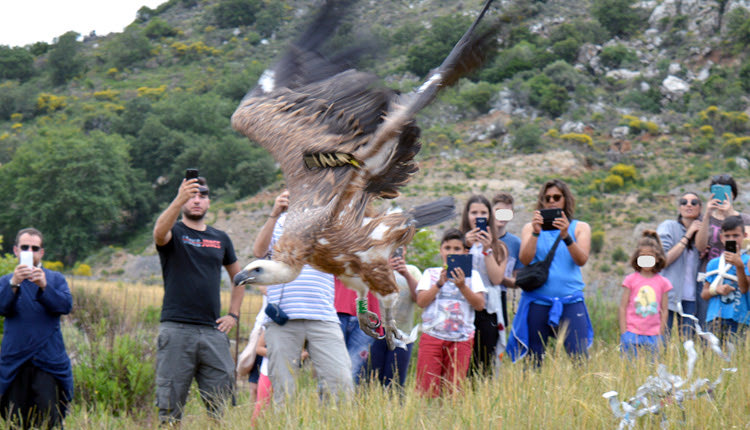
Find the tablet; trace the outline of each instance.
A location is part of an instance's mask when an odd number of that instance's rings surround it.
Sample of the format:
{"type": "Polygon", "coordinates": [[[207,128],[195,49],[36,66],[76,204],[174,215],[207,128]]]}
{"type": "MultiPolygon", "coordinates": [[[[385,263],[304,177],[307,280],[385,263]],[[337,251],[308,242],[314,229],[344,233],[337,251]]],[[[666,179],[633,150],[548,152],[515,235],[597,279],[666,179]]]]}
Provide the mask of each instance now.
{"type": "Polygon", "coordinates": [[[447,256],[447,274],[449,279],[453,279],[451,274],[455,268],[460,267],[464,273],[465,277],[467,278],[471,276],[472,266],[472,254],[451,254],[447,256]]]}

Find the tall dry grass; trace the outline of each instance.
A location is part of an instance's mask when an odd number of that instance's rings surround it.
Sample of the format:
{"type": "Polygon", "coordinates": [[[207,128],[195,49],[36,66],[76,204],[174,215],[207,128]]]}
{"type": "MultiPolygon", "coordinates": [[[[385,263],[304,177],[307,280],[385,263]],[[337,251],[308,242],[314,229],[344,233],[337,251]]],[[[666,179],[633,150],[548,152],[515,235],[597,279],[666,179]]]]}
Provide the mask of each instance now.
{"type": "MultiPolygon", "coordinates": [[[[403,394],[395,390],[385,390],[375,384],[364,384],[358,387],[353,399],[334,402],[319,400],[316,383],[309,371],[302,371],[298,394],[282,406],[268,408],[256,427],[260,429],[454,429],[523,429],[534,428],[567,429],[614,429],[620,423],[601,394],[614,390],[620,393],[620,400],[627,400],[648,377],[655,374],[657,363],[664,363],[671,373],[686,377],[686,353],[678,339],[672,338],[665,349],[655,360],[647,356],[629,360],[621,357],[613,334],[604,329],[590,351],[588,359],[581,362],[570,360],[562,349],[552,345],[542,366],[538,368],[505,361],[495,378],[473,380],[462,393],[442,399],[427,399],[415,394],[413,368],[403,394]]],[[[639,418],[636,428],[662,429],[662,418],[668,423],[667,428],[707,429],[750,428],[750,370],[750,348],[746,342],[739,345],[730,364],[698,344],[699,357],[692,380],[699,378],[715,379],[723,367],[738,367],[737,373],[727,375],[712,395],[685,399],[681,404],[670,398],[663,399],[664,414],[639,418]]],[[[245,385],[237,391],[237,406],[228,408],[221,422],[210,421],[196,393],[192,393],[186,408],[182,429],[249,429],[254,405],[248,397],[245,385]]],[[[157,428],[154,409],[132,417],[116,418],[106,411],[75,406],[66,420],[66,427],[80,429],[126,429],[157,428]]],[[[133,315],[137,315],[138,305],[159,305],[161,287],[89,284],[76,283],[76,287],[110,289],[105,293],[133,315]]],[[[611,326],[614,306],[593,300],[589,307],[604,307],[591,313],[595,328],[611,326]]],[[[249,295],[243,306],[243,326],[247,326],[257,310],[256,295],[249,295]]]]}

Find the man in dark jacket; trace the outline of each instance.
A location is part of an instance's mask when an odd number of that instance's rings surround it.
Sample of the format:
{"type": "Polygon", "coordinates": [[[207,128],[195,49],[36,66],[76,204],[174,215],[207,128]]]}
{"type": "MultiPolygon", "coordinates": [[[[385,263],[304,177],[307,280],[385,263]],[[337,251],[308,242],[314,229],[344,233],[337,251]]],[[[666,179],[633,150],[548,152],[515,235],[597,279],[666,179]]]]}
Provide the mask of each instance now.
{"type": "Polygon", "coordinates": [[[37,427],[45,421],[50,428],[62,424],[67,405],[73,397],[73,380],[71,363],[66,351],[60,326],[60,315],[68,314],[72,308],[72,297],[66,280],[62,274],[43,268],[41,262],[44,253],[42,233],[32,227],[18,231],[13,250],[21,262],[12,273],[0,278],[0,314],[5,318],[0,358],[0,415],[5,419],[21,420],[24,428],[37,427]]]}

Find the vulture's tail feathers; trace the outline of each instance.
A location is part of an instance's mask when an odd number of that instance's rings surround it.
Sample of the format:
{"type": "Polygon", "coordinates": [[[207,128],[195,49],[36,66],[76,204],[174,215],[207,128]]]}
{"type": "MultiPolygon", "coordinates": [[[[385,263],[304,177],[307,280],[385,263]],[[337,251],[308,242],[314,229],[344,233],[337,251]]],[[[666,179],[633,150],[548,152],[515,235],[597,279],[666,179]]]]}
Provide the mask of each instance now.
{"type": "Polygon", "coordinates": [[[435,201],[414,207],[409,212],[414,224],[417,229],[438,224],[456,217],[456,209],[454,197],[448,196],[439,199],[435,201]]]}

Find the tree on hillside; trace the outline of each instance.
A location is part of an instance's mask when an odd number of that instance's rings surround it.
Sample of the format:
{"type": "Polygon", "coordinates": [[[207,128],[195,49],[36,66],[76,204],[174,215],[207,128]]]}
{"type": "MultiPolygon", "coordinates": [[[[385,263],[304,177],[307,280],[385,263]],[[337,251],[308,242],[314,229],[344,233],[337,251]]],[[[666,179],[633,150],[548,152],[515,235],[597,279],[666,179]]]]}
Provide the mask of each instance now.
{"type": "Polygon", "coordinates": [[[53,85],[61,85],[81,73],[84,69],[85,63],[80,53],[80,44],[77,40],[79,34],[73,31],[69,31],[58,38],[50,52],[48,60],[51,73],[51,77],[53,85]]]}
{"type": "Polygon", "coordinates": [[[4,45],[0,45],[0,80],[11,79],[25,80],[29,78],[33,75],[33,55],[27,49],[20,47],[15,47],[11,48],[4,45]]]}
{"type": "Polygon", "coordinates": [[[4,236],[11,237],[20,227],[35,226],[44,232],[48,258],[61,259],[68,265],[86,256],[99,246],[101,238],[112,238],[133,230],[140,214],[147,212],[148,196],[152,192],[138,171],[130,168],[126,144],[120,136],[95,132],[85,135],[73,126],[44,130],[17,149],[13,161],[0,167],[0,172],[6,179],[0,193],[5,204],[0,209],[0,223],[4,236]]]}
{"type": "Polygon", "coordinates": [[[260,0],[220,0],[214,8],[213,12],[215,21],[218,26],[224,28],[228,28],[254,24],[256,21],[256,16],[260,10],[262,5],[260,0]]]}
{"type": "Polygon", "coordinates": [[[644,21],[637,9],[633,7],[634,0],[594,0],[591,11],[593,16],[600,22],[603,27],[609,31],[612,36],[622,36],[629,35],[638,30],[644,21]]]}
{"type": "Polygon", "coordinates": [[[113,66],[119,69],[123,69],[139,61],[149,58],[151,55],[152,46],[148,37],[136,27],[131,26],[122,33],[115,36],[107,46],[106,52],[110,62],[113,66]]]}

